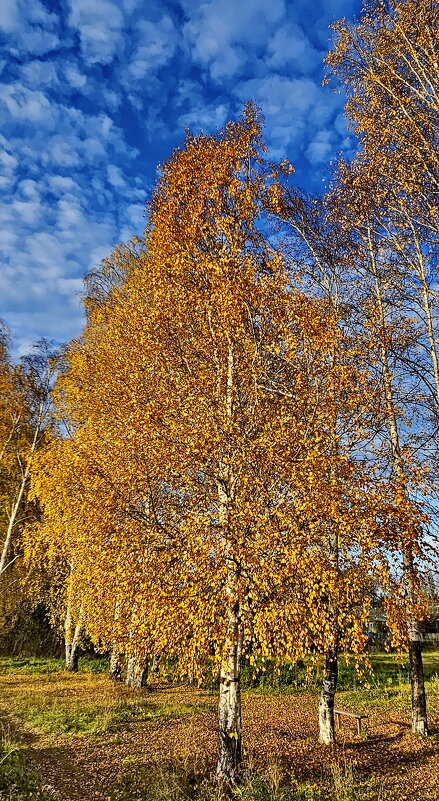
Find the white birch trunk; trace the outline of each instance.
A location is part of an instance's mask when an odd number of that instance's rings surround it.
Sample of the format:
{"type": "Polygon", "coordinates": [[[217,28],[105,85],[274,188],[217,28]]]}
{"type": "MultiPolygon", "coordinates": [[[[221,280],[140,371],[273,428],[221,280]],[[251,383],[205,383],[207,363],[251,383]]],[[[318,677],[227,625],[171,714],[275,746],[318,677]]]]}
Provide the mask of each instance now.
{"type": "MultiPolygon", "coordinates": [[[[331,638],[324,655],[324,661],[322,673],[322,683],[319,701],[319,742],[323,744],[334,744],[336,739],[334,709],[335,695],[337,687],[338,669],[339,629],[338,610],[333,597],[329,594],[327,605],[328,618],[330,623],[331,638]]],[[[329,523],[333,528],[329,534],[327,546],[327,555],[337,581],[339,580],[340,563],[339,554],[339,539],[336,520],[329,523]]],[[[330,423],[331,437],[331,459],[335,461],[338,454],[337,433],[338,408],[337,397],[334,382],[331,375],[332,413],[332,419],[330,423]]],[[[331,504],[338,492],[337,482],[334,477],[333,466],[330,466],[331,474],[330,480],[331,486],[331,504]]],[[[337,363],[337,345],[334,339],[332,347],[331,370],[334,374],[337,363]]],[[[334,313],[338,313],[338,298],[336,294],[331,296],[334,313]]]]}
{"type": "Polygon", "coordinates": [[[154,654],[151,661],[151,665],[150,670],[151,676],[155,678],[159,678],[160,676],[160,657],[158,654],[154,654]]]}
{"type": "Polygon", "coordinates": [[[126,685],[133,688],[143,688],[147,686],[148,670],[148,658],[146,657],[140,658],[137,656],[132,655],[128,657],[127,664],[127,668],[126,685]]]}
{"type": "Polygon", "coordinates": [[[78,622],[74,626],[71,614],[71,606],[69,601],[67,606],[65,622],[65,670],[71,672],[78,672],[79,648],[79,642],[82,630],[82,608],[80,611],[78,622]]]}
{"type": "MultiPolygon", "coordinates": [[[[332,634],[331,641],[325,653],[322,674],[322,683],[319,701],[319,742],[323,744],[332,744],[336,742],[335,720],[334,715],[335,694],[337,689],[338,671],[339,629],[338,612],[330,598],[328,613],[330,618],[332,634]]],[[[337,573],[339,569],[339,543],[337,534],[333,533],[330,537],[329,548],[330,560],[337,573]]]]}
{"type": "Polygon", "coordinates": [[[220,673],[219,710],[218,716],[219,728],[219,754],[216,772],[218,777],[228,782],[236,781],[242,761],[242,733],[240,677],[241,673],[241,659],[243,630],[240,618],[238,604],[229,617],[228,634],[229,642],[226,655],[220,673]]]}
{"type": "Polygon", "coordinates": [[[43,419],[43,401],[39,405],[35,430],[25,467],[22,471],[22,477],[20,485],[9,515],[8,526],[0,557],[0,578],[6,570],[15,560],[17,556],[8,562],[8,556],[12,543],[14,529],[17,523],[17,518],[22,505],[23,498],[28,481],[32,460],[39,441],[43,419]]]}
{"type": "MultiPolygon", "coordinates": [[[[123,654],[120,650],[119,644],[117,642],[114,638],[111,648],[109,666],[109,677],[114,681],[122,681],[122,664],[123,654]]],[[[116,600],[114,610],[114,623],[116,628],[119,621],[120,613],[120,604],[119,600],[116,600]]]]}
{"type": "MultiPolygon", "coordinates": [[[[405,476],[392,385],[392,379],[386,343],[384,301],[381,284],[370,234],[368,230],[368,239],[369,255],[374,279],[379,321],[382,332],[381,354],[383,374],[383,382],[388,414],[393,469],[396,477],[401,487],[405,488],[405,476]]],[[[428,734],[428,725],[423,666],[418,624],[413,618],[409,618],[407,622],[408,644],[410,668],[412,726],[412,733],[424,735],[428,734]]],[[[413,557],[411,552],[404,552],[403,557],[404,578],[410,602],[413,600],[413,557]]]]}
{"type": "Polygon", "coordinates": [[[436,340],[434,334],[433,320],[430,302],[430,296],[424,272],[422,270],[421,277],[424,310],[426,317],[428,341],[429,341],[430,355],[435,385],[436,394],[435,398],[437,410],[439,411],[439,370],[437,349],[436,344],[436,340]]]}
{"type": "MultiPolygon", "coordinates": [[[[243,636],[243,627],[239,604],[236,600],[237,578],[236,568],[227,535],[230,518],[230,506],[234,496],[234,480],[229,469],[220,464],[218,487],[219,511],[219,520],[222,531],[222,548],[227,567],[226,594],[231,606],[227,628],[227,639],[220,671],[220,680],[218,718],[219,752],[216,771],[218,779],[227,783],[234,783],[238,778],[242,761],[242,729],[241,706],[241,689],[240,685],[243,636]]],[[[229,343],[227,366],[226,405],[226,419],[231,420],[233,412],[233,383],[234,361],[233,345],[229,343]]]]}
{"type": "Polygon", "coordinates": [[[323,744],[332,744],[336,741],[334,717],[334,703],[337,684],[338,672],[338,659],[337,648],[335,645],[328,648],[325,654],[323,670],[323,677],[319,703],[319,742],[323,744]]]}
{"type": "Polygon", "coordinates": [[[82,617],[83,611],[81,606],[76,624],[74,622],[72,612],[72,580],[74,569],[73,559],[70,563],[70,574],[67,588],[66,609],[64,625],[65,641],[65,669],[70,672],[77,672],[78,668],[79,650],[79,642],[82,629],[82,617]]]}
{"type": "Polygon", "coordinates": [[[13,562],[15,559],[7,561],[8,556],[12,542],[14,528],[21,505],[28,478],[27,470],[22,479],[21,484],[17,495],[9,516],[8,526],[5,540],[3,544],[2,551],[0,558],[0,577],[13,562]]]}

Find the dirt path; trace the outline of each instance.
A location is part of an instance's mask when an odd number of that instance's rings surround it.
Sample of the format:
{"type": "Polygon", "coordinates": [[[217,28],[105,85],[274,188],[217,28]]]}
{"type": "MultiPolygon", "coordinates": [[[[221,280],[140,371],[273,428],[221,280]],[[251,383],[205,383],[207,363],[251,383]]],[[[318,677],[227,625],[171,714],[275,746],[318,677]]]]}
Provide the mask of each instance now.
{"type": "MultiPolygon", "coordinates": [[[[38,772],[44,784],[57,801],[107,801],[113,786],[124,775],[141,772],[143,768],[169,760],[182,760],[189,769],[196,766],[200,772],[214,767],[216,747],[216,699],[207,692],[184,686],[157,686],[147,691],[134,691],[113,684],[103,677],[90,674],[44,676],[43,675],[0,675],[0,710],[11,713],[12,725],[29,750],[29,760],[38,772]],[[134,697],[141,703],[146,699],[151,706],[168,710],[165,716],[129,722],[114,732],[70,736],[39,733],[23,721],[32,703],[50,709],[66,703],[71,709],[98,703],[111,711],[115,704],[132,703],[134,697]]],[[[341,729],[338,748],[318,746],[317,738],[316,696],[310,693],[300,695],[276,695],[246,694],[243,700],[246,760],[255,767],[264,768],[275,762],[298,779],[318,783],[326,777],[334,760],[343,765],[351,765],[358,776],[375,780],[387,790],[386,798],[404,801],[439,801],[439,738],[418,739],[410,734],[406,710],[378,709],[370,711],[366,734],[359,739],[349,727],[341,729]]],[[[431,725],[439,730],[439,709],[431,712],[431,725]]],[[[343,693],[337,701],[343,708],[343,693]]]]}

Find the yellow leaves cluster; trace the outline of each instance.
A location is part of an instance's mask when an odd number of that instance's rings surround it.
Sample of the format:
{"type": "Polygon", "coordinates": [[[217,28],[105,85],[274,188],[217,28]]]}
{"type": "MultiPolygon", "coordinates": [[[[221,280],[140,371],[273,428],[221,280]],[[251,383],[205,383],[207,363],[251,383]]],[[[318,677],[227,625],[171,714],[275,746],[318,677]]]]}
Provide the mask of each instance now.
{"type": "Polygon", "coordinates": [[[260,219],[283,201],[282,175],[289,171],[288,164],[264,170],[261,133],[256,110],[249,105],[243,118],[217,136],[190,137],[162,168],[160,181],[151,200],[144,248],[125,253],[122,280],[117,253],[104,272],[114,274],[114,284],[98,302],[92,302],[83,338],[71,344],[57,390],[59,414],[68,421],[71,439],[55,442],[39,460],[32,488],[45,510],[38,537],[74,565],[71,582],[90,637],[104,649],[116,641],[120,649],[178,655],[181,670],[200,671],[208,656],[219,665],[227,645],[230,614],[238,614],[245,631],[244,649],[267,656],[274,653],[292,659],[323,649],[340,625],[342,647],[359,654],[364,642],[364,626],[368,614],[372,564],[379,559],[382,529],[387,507],[364,467],[349,456],[349,437],[342,438],[337,425],[355,409],[358,438],[374,397],[366,366],[359,359],[354,343],[342,335],[333,308],[290,289],[283,262],[261,234],[260,219]]]}
{"type": "Polygon", "coordinates": [[[373,179],[378,184],[384,179],[391,184],[397,183],[400,191],[413,195],[424,193],[427,187],[435,188],[438,174],[437,127],[438,101],[437,90],[439,79],[437,7],[428,0],[397,0],[384,4],[378,1],[368,5],[359,22],[350,26],[344,19],[334,24],[335,40],[333,49],[325,59],[329,69],[345,85],[348,94],[347,113],[360,140],[362,161],[370,167],[373,179]]]}

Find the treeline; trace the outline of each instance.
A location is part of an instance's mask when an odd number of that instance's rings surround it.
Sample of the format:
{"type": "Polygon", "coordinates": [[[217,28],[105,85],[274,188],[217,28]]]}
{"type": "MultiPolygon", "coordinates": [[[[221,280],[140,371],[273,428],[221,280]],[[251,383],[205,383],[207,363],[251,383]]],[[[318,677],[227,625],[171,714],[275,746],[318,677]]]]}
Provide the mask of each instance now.
{"type": "MultiPolygon", "coordinates": [[[[131,683],[143,684],[148,659],[177,658],[180,674],[194,681],[213,669],[219,677],[219,777],[234,779],[242,761],[240,675],[243,656],[253,664],[269,658],[280,662],[324,659],[319,712],[320,742],[334,743],[334,699],[340,654],[351,655],[362,670],[372,594],[378,588],[393,646],[410,650],[413,732],[429,733],[418,622],[426,613],[423,575],[435,560],[439,383],[437,344],[437,193],[439,180],[436,119],[438,107],[437,6],[428,0],[397,2],[369,4],[357,25],[336,24],[334,48],[327,58],[328,72],[347,86],[346,112],[359,141],[355,161],[337,164],[331,188],[324,197],[308,197],[295,187],[290,164],[266,161],[259,110],[249,102],[241,118],[216,135],[188,136],[163,166],[149,204],[145,236],[120,247],[86,281],[84,331],[57,360],[58,378],[51,389],[52,359],[39,375],[54,404],[54,420],[8,388],[2,408],[2,480],[9,506],[2,560],[3,605],[12,602],[15,584],[28,583],[64,624],[68,668],[76,669],[79,640],[85,635],[99,651],[110,651],[113,676],[120,677],[121,659],[127,657],[131,683]]],[[[3,353],[3,381],[18,382],[3,353]]]]}

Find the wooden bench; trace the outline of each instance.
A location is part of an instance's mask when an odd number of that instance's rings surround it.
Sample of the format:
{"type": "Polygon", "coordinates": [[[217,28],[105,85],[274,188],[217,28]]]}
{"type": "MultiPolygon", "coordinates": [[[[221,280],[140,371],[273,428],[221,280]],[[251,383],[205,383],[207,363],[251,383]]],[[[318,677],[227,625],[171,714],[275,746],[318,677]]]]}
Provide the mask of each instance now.
{"type": "Polygon", "coordinates": [[[349,717],[355,719],[357,724],[357,731],[358,735],[361,735],[362,720],[368,719],[368,715],[365,715],[338,709],[334,709],[336,728],[339,730],[341,726],[341,716],[349,717]]]}

